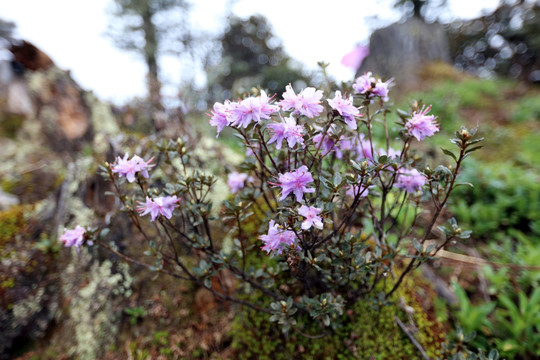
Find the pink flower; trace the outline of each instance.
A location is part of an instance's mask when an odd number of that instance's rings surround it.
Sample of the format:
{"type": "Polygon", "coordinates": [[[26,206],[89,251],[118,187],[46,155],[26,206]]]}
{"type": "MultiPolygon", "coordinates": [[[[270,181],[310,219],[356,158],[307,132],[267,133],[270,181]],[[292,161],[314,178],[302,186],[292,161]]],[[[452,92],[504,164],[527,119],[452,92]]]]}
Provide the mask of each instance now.
{"type": "Polygon", "coordinates": [[[369,46],[357,46],[353,51],[345,55],[341,60],[341,64],[352,69],[357,70],[361,65],[363,61],[369,54],[369,46]]]}
{"type": "Polygon", "coordinates": [[[425,137],[432,136],[439,131],[439,125],[435,121],[435,116],[431,115],[425,115],[431,110],[431,106],[425,108],[423,107],[420,112],[413,112],[412,118],[405,124],[406,129],[408,130],[408,134],[415,137],[418,141],[422,141],[425,137]]]}
{"type": "Polygon", "coordinates": [[[421,190],[422,186],[428,181],[425,175],[421,174],[418,170],[414,169],[400,169],[394,186],[400,189],[402,189],[411,194],[421,190]]]}
{"type": "Polygon", "coordinates": [[[369,194],[369,188],[371,187],[367,187],[364,185],[359,185],[361,186],[355,185],[351,185],[353,186],[347,186],[345,195],[353,199],[358,195],[360,200],[361,199],[367,197],[369,194]]]}
{"type": "Polygon", "coordinates": [[[260,147],[259,143],[250,143],[250,146],[246,146],[246,157],[254,156],[254,150],[257,151],[259,151],[260,147]]]}
{"type": "Polygon", "coordinates": [[[389,148],[387,153],[386,149],[382,148],[378,151],[379,156],[385,155],[390,159],[398,157],[396,158],[398,158],[401,156],[401,152],[400,150],[396,150],[392,148],[389,148]]]}
{"type": "Polygon", "coordinates": [[[372,91],[372,95],[369,97],[378,96],[385,102],[389,100],[388,94],[389,92],[389,87],[393,80],[394,79],[391,79],[386,82],[382,82],[381,79],[378,79],[373,90],[372,91]]]}
{"type": "Polygon", "coordinates": [[[217,133],[216,138],[218,137],[220,132],[231,122],[231,110],[238,104],[229,102],[231,101],[227,101],[223,104],[216,102],[213,108],[214,110],[211,112],[212,116],[210,121],[210,125],[217,127],[217,133]]]}
{"type": "Polygon", "coordinates": [[[313,137],[313,142],[317,149],[320,145],[320,150],[322,154],[326,154],[333,149],[334,149],[336,141],[331,137],[331,130],[329,130],[323,140],[323,134],[321,133],[318,134],[313,137]],[[320,144],[321,142],[322,140],[322,144],[320,144]]]}
{"type": "MultiPolygon", "coordinates": [[[[84,240],[85,228],[78,225],[74,229],[70,230],[65,229],[64,233],[61,235],[60,239],[64,244],[65,247],[75,246],[78,252],[80,251],[80,246],[83,244],[84,240]]],[[[91,242],[88,243],[91,244],[91,242]]]]}
{"type": "Polygon", "coordinates": [[[306,218],[302,223],[301,227],[303,230],[307,230],[314,226],[319,229],[323,228],[322,218],[318,215],[321,213],[321,209],[314,207],[303,205],[298,209],[298,213],[306,218]]]}
{"type": "Polygon", "coordinates": [[[312,87],[304,88],[297,96],[290,84],[286,86],[286,91],[283,95],[283,100],[279,102],[284,111],[287,111],[294,107],[292,114],[298,114],[300,113],[310,118],[317,116],[325,109],[320,105],[320,101],[323,95],[323,92],[312,87]]]}
{"type": "Polygon", "coordinates": [[[231,190],[231,193],[235,193],[242,189],[245,185],[245,182],[249,175],[245,174],[239,173],[235,171],[231,173],[228,176],[227,184],[231,190]]]}
{"type": "Polygon", "coordinates": [[[335,99],[329,99],[327,100],[330,106],[340,114],[343,118],[345,122],[351,130],[356,130],[357,126],[355,117],[359,115],[359,109],[352,105],[353,101],[353,97],[352,95],[347,99],[343,99],[340,91],[335,91],[335,99]]]}
{"type": "Polygon", "coordinates": [[[160,214],[168,219],[172,218],[172,213],[177,204],[180,200],[174,194],[173,196],[157,197],[153,200],[147,196],[145,203],[139,202],[140,206],[137,207],[137,211],[138,211],[141,217],[149,213],[150,213],[151,217],[151,221],[155,221],[155,220],[160,214]]]}
{"type": "Polygon", "coordinates": [[[261,91],[261,95],[257,97],[250,97],[242,101],[231,109],[231,126],[241,127],[246,128],[253,121],[257,123],[262,119],[269,119],[272,114],[278,111],[278,106],[272,105],[268,102],[271,100],[264,91],[261,91]]]}
{"type": "Polygon", "coordinates": [[[369,140],[370,139],[365,139],[364,135],[360,134],[358,138],[355,138],[355,148],[357,155],[357,160],[361,160],[365,159],[369,160],[373,160],[373,154],[371,148],[371,144],[369,140]]]}
{"type": "Polygon", "coordinates": [[[372,90],[372,84],[376,81],[371,72],[368,72],[363,75],[357,78],[352,86],[355,91],[361,94],[364,94],[372,90]]]}
{"type": "Polygon", "coordinates": [[[284,200],[291,192],[295,195],[298,202],[302,201],[304,193],[311,193],[315,192],[315,188],[307,188],[307,184],[314,181],[313,180],[312,176],[305,165],[303,165],[296,170],[279,175],[279,183],[275,184],[282,187],[282,191],[280,201],[284,200]]]}
{"type": "Polygon", "coordinates": [[[275,224],[274,220],[269,221],[269,230],[267,235],[262,235],[258,237],[265,244],[261,249],[266,251],[268,253],[272,252],[278,255],[282,253],[288,247],[294,246],[295,240],[295,234],[293,231],[280,229],[279,225],[275,224]]]}
{"type": "Polygon", "coordinates": [[[136,155],[133,156],[132,159],[128,160],[128,154],[127,152],[123,158],[117,157],[115,165],[114,163],[111,169],[113,173],[117,173],[121,176],[125,176],[128,182],[132,183],[135,179],[135,174],[139,172],[144,177],[149,178],[148,169],[154,166],[151,162],[152,162],[153,158],[152,158],[145,162],[143,159],[136,155]]]}
{"type": "Polygon", "coordinates": [[[285,138],[286,139],[291,150],[298,143],[304,145],[303,140],[304,126],[296,124],[296,120],[291,116],[291,117],[284,118],[285,122],[273,123],[269,124],[267,128],[270,128],[273,133],[273,137],[268,141],[268,145],[276,141],[276,148],[281,150],[282,142],[285,138]]]}

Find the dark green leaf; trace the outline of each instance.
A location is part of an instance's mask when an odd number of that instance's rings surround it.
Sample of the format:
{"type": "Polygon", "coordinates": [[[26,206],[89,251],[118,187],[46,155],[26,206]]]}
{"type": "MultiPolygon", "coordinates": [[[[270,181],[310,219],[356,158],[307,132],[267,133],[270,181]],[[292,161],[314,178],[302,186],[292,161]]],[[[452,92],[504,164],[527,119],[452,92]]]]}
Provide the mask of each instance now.
{"type": "Polygon", "coordinates": [[[451,157],[457,162],[457,157],[450,151],[444,148],[442,148],[440,149],[444,152],[443,153],[451,157]]]}

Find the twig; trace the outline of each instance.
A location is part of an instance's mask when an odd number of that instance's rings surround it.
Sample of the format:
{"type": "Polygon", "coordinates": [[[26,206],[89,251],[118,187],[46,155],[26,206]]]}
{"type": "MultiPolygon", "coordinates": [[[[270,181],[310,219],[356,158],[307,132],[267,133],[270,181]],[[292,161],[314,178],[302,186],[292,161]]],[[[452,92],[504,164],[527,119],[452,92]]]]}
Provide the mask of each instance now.
{"type": "Polygon", "coordinates": [[[425,351],[415,338],[414,335],[409,332],[401,320],[396,316],[395,315],[395,320],[397,324],[401,329],[408,337],[413,344],[420,352],[424,360],[430,360],[429,356],[427,355],[425,351]]]}

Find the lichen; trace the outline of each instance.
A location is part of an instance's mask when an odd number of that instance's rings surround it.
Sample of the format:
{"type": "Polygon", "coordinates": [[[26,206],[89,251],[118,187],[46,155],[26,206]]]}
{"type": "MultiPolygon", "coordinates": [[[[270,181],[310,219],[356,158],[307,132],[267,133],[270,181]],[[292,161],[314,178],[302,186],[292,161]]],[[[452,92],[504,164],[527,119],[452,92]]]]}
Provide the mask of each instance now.
{"type": "Polygon", "coordinates": [[[13,322],[13,326],[16,326],[19,322],[19,320],[28,318],[28,314],[35,314],[42,309],[42,298],[44,294],[45,290],[44,288],[39,288],[34,296],[29,297],[19,301],[13,305],[12,309],[13,315],[16,321],[13,322]]]}
{"type": "MultiPolygon", "coordinates": [[[[79,290],[71,306],[71,318],[75,327],[75,345],[70,349],[70,353],[80,359],[87,360],[95,359],[102,355],[102,351],[112,344],[118,331],[118,318],[122,312],[115,308],[114,298],[129,296],[132,280],[125,266],[119,266],[120,273],[113,273],[111,262],[107,260],[101,263],[95,262],[91,267],[88,273],[88,284],[79,290]]],[[[75,271],[73,266],[65,271],[75,271]]]]}

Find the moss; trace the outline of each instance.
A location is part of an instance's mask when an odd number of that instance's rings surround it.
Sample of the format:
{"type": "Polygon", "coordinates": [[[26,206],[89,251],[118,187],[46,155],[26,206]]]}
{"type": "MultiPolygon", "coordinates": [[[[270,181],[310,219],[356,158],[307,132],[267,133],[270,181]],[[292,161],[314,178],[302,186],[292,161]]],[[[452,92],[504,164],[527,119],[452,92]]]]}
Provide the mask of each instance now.
{"type": "Polygon", "coordinates": [[[0,212],[0,257],[4,257],[5,254],[3,254],[4,246],[25,228],[26,222],[24,214],[32,207],[25,205],[21,205],[19,206],[15,206],[8,210],[0,212]]]}
{"type": "Polygon", "coordinates": [[[0,114],[0,137],[15,138],[18,130],[22,125],[26,117],[20,115],[12,114],[0,114]]]}
{"type": "MultiPolygon", "coordinates": [[[[417,331],[413,334],[431,359],[441,355],[441,346],[446,332],[439,323],[431,305],[426,310],[422,301],[433,296],[433,291],[427,282],[415,277],[407,281],[394,298],[394,304],[378,308],[366,300],[361,300],[350,306],[346,314],[340,320],[342,326],[325,337],[318,339],[311,339],[292,332],[288,337],[282,334],[280,325],[268,321],[268,315],[249,309],[243,309],[235,319],[231,331],[232,345],[238,352],[238,359],[405,359],[420,358],[418,350],[395,322],[395,318],[399,317],[406,325],[412,322],[417,331]],[[405,312],[398,302],[405,303],[409,312],[405,312]]],[[[310,325],[308,316],[297,316],[298,327],[303,327],[303,333],[316,334],[322,331],[316,326],[310,325]]]]}

